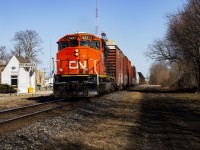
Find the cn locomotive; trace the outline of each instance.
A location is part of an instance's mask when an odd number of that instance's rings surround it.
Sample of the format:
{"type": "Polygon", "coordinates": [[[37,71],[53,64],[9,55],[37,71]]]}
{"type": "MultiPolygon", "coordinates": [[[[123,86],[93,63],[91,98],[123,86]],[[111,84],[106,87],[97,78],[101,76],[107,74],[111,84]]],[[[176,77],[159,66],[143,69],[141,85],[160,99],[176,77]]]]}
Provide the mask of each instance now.
{"type": "Polygon", "coordinates": [[[63,37],[57,42],[58,46],[58,51],[56,55],[56,72],[54,76],[53,92],[55,97],[61,97],[65,98],[76,97],[92,97],[100,94],[105,92],[114,91],[117,89],[121,89],[125,87],[130,86],[134,84],[135,72],[135,67],[131,65],[130,61],[117,46],[114,42],[107,40],[104,35],[102,38],[95,35],[87,33],[77,33],[73,34],[69,34],[63,37]]]}

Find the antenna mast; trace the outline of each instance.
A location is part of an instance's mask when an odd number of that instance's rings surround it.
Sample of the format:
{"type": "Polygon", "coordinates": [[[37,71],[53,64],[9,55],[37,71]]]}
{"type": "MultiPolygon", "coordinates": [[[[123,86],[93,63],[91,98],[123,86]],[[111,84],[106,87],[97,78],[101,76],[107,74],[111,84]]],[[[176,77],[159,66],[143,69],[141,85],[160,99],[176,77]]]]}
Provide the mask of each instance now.
{"type": "Polygon", "coordinates": [[[98,0],[96,0],[96,23],[95,34],[98,35],[98,0]]]}

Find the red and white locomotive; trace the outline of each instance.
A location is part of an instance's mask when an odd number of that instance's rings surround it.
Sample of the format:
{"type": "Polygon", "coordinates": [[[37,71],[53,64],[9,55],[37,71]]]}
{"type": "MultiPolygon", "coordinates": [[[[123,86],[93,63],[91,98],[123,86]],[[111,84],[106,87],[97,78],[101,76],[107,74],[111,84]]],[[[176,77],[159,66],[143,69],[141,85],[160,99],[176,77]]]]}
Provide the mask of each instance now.
{"type": "Polygon", "coordinates": [[[128,86],[133,85],[134,80],[135,76],[135,67],[132,67],[130,61],[117,46],[114,42],[109,41],[104,38],[100,38],[92,34],[84,33],[76,33],[74,34],[69,34],[59,39],[58,44],[58,51],[56,57],[56,67],[57,69],[54,78],[54,86],[53,90],[55,97],[62,97],[66,98],[75,97],[91,97],[100,94],[104,92],[113,91],[118,88],[121,89],[128,86]]]}

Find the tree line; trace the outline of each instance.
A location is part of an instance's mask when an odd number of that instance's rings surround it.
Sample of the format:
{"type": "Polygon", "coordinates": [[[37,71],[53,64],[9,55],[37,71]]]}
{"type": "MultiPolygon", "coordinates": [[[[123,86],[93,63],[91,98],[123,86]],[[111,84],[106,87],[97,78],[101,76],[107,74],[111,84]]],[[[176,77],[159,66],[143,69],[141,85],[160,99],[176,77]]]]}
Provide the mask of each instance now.
{"type": "Polygon", "coordinates": [[[164,37],[160,39],[155,40],[149,47],[145,54],[149,58],[154,60],[155,62],[150,69],[150,75],[149,79],[151,84],[163,84],[169,86],[181,87],[186,88],[198,88],[200,91],[200,0],[188,0],[187,4],[184,5],[182,9],[178,9],[176,13],[171,13],[167,15],[167,30],[164,37]]]}
{"type": "Polygon", "coordinates": [[[0,59],[1,61],[5,61],[7,63],[13,55],[24,57],[27,62],[41,63],[40,62],[40,60],[38,58],[38,54],[42,52],[41,43],[42,45],[42,40],[39,35],[35,30],[24,30],[26,31],[22,31],[16,32],[12,40],[11,40],[14,44],[13,48],[12,49],[8,51],[9,50],[5,47],[7,46],[0,46],[0,59]]]}

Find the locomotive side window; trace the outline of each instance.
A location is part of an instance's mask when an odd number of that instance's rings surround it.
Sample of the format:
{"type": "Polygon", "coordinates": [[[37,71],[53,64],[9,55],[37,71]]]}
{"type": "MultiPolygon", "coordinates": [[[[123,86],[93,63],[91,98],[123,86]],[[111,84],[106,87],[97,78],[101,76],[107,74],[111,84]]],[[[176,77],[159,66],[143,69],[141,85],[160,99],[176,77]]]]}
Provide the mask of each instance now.
{"type": "Polygon", "coordinates": [[[74,47],[78,46],[78,41],[76,40],[71,40],[69,43],[70,48],[71,47],[74,47]]]}
{"type": "Polygon", "coordinates": [[[81,40],[80,42],[80,46],[85,46],[86,47],[90,45],[90,44],[89,40],[81,40]]]}
{"type": "Polygon", "coordinates": [[[94,40],[92,41],[91,42],[90,47],[98,50],[100,49],[100,41],[94,40]]]}
{"type": "Polygon", "coordinates": [[[61,50],[67,47],[69,47],[69,42],[67,41],[62,41],[60,42],[60,46],[59,50],[61,50]]]}

